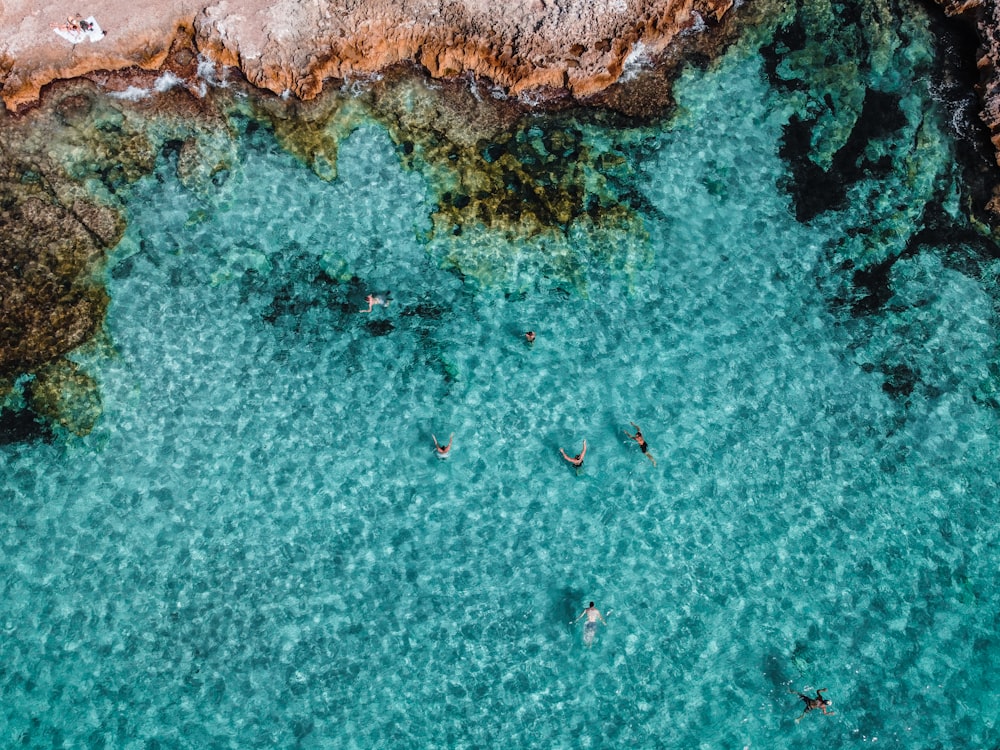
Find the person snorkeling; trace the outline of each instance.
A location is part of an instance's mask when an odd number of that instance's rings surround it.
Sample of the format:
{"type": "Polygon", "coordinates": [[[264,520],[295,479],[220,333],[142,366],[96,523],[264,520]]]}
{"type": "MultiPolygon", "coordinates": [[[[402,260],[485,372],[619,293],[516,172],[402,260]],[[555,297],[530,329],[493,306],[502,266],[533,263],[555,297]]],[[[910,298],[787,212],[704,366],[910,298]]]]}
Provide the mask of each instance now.
{"type": "Polygon", "coordinates": [[[368,304],[368,308],[359,312],[370,313],[373,311],[375,305],[380,305],[387,308],[391,300],[391,292],[387,292],[383,295],[370,294],[366,296],[365,300],[368,304]]]}
{"type": "Polygon", "coordinates": [[[588,647],[591,646],[596,635],[598,623],[607,626],[607,623],[593,601],[591,601],[588,606],[576,619],[573,624],[575,624],[586,615],[587,620],[584,626],[584,642],[588,647]]]}

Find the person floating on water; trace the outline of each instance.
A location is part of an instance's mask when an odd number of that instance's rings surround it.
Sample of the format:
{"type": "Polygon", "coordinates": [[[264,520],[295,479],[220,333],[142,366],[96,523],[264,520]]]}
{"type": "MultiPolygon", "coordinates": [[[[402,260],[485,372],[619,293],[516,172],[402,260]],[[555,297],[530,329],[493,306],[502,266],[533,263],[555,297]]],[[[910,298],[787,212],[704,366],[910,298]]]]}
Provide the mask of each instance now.
{"type": "Polygon", "coordinates": [[[626,429],[625,434],[631,439],[636,441],[644,455],[651,461],[654,467],[656,466],[656,461],[652,454],[649,451],[649,447],[645,440],[639,427],[633,422],[629,422],[635,430],[635,435],[630,435],[626,429]]]}
{"type": "Polygon", "coordinates": [[[816,696],[812,697],[793,691],[788,692],[795,694],[806,704],[802,714],[795,720],[797,724],[806,714],[815,709],[820,709],[824,715],[833,715],[834,712],[826,710],[828,706],[832,705],[832,701],[823,697],[820,695],[828,689],[824,688],[816,691],[816,696]]]}
{"type": "Polygon", "coordinates": [[[595,607],[595,603],[591,601],[586,609],[573,622],[574,626],[581,619],[586,616],[587,620],[584,626],[584,643],[589,647],[592,643],[596,634],[598,623],[607,625],[600,611],[595,607]]]}
{"type": "Polygon", "coordinates": [[[446,458],[448,455],[452,447],[453,437],[453,432],[449,438],[447,445],[443,446],[439,444],[435,436],[432,434],[438,458],[446,458]]]}
{"type": "Polygon", "coordinates": [[[582,451],[574,457],[570,457],[561,447],[560,452],[563,458],[578,469],[582,468],[583,463],[587,448],[586,440],[584,438],[582,449],[582,451]]]}
{"type": "Polygon", "coordinates": [[[527,331],[525,334],[525,338],[528,344],[532,346],[535,341],[536,337],[535,331],[527,331]]]}
{"type": "Polygon", "coordinates": [[[366,296],[365,300],[368,304],[368,309],[360,311],[363,313],[371,313],[375,305],[381,305],[385,307],[388,307],[390,301],[390,292],[386,292],[384,296],[370,294],[366,296]]]}

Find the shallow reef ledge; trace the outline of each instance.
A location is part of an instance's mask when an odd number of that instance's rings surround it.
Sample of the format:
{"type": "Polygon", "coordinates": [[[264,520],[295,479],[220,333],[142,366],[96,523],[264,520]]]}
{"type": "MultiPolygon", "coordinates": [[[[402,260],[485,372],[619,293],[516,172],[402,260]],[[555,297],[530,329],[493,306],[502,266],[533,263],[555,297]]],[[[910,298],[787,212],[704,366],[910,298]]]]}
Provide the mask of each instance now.
{"type": "Polygon", "coordinates": [[[320,93],[326,80],[363,77],[400,63],[419,63],[434,77],[454,77],[468,72],[488,79],[512,95],[560,90],[580,99],[604,90],[620,78],[630,56],[658,55],[680,34],[718,24],[734,6],[734,0],[504,0],[315,0],[172,1],[159,3],[128,3],[121,0],[94,0],[85,7],[107,34],[101,41],[72,44],[53,33],[53,25],[66,22],[68,5],[60,1],[8,0],[0,5],[4,37],[0,44],[0,93],[7,109],[16,111],[37,101],[46,83],[101,71],[152,70],[161,67],[174,43],[181,39],[215,63],[238,68],[252,84],[278,94],[289,93],[307,101],[320,93]]]}

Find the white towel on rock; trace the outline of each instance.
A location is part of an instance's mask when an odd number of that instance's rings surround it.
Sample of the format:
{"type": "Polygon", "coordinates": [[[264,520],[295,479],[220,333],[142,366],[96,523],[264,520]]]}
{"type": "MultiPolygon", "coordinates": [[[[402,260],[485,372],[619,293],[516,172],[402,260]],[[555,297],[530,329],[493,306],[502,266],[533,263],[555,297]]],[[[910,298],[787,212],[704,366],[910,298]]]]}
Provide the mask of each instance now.
{"type": "Polygon", "coordinates": [[[106,35],[92,16],[85,19],[85,23],[90,27],[86,31],[81,28],[70,30],[63,27],[58,27],[54,29],[55,33],[70,42],[76,44],[88,40],[92,42],[100,41],[106,35]]]}

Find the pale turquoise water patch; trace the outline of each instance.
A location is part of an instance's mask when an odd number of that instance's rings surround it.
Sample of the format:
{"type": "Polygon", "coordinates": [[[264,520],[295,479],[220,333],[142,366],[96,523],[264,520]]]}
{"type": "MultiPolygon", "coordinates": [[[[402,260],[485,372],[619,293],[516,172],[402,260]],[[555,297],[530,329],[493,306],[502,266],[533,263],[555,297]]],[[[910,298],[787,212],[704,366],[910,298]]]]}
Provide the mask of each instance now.
{"type": "MultiPolygon", "coordinates": [[[[680,115],[632,148],[650,253],[635,269],[587,265],[587,295],[542,281],[518,293],[464,282],[443,267],[445,248],[422,246],[432,199],[420,177],[403,171],[387,135],[370,125],[341,146],[337,181],[323,184],[253,127],[240,140],[241,164],[216,196],[200,198],[178,183],[169,160],[134,192],[128,232],[111,271],[108,332],[118,354],[85,362],[102,385],[105,418],[86,440],[3,448],[2,744],[44,747],[571,747],[782,748],[870,743],[892,747],[985,747],[997,740],[990,681],[998,668],[996,556],[997,412],[984,395],[996,376],[996,299],[989,260],[963,274],[951,246],[925,246],[891,266],[888,302],[870,315],[853,316],[842,241],[867,210],[854,202],[807,225],[797,222],[778,143],[799,99],[769,90],[759,55],[735,51],[711,72],[689,74],[678,91],[680,115]],[[828,687],[836,715],[794,722],[802,704],[786,691],[828,687]],[[589,651],[569,623],[592,598],[609,620],[589,651]],[[623,434],[630,420],[641,425],[657,462],[654,467],[623,434]],[[577,452],[584,438],[589,448],[583,473],[574,474],[557,451],[577,452]],[[887,387],[900,364],[915,374],[908,395],[887,387]],[[455,433],[449,461],[436,460],[430,438],[455,433]],[[392,290],[390,307],[360,314],[372,291],[392,290]]],[[[928,149],[907,153],[913,134],[901,129],[899,150],[938,178],[864,183],[855,195],[891,192],[911,204],[931,200],[953,179],[948,138],[925,91],[928,149]]]]}

